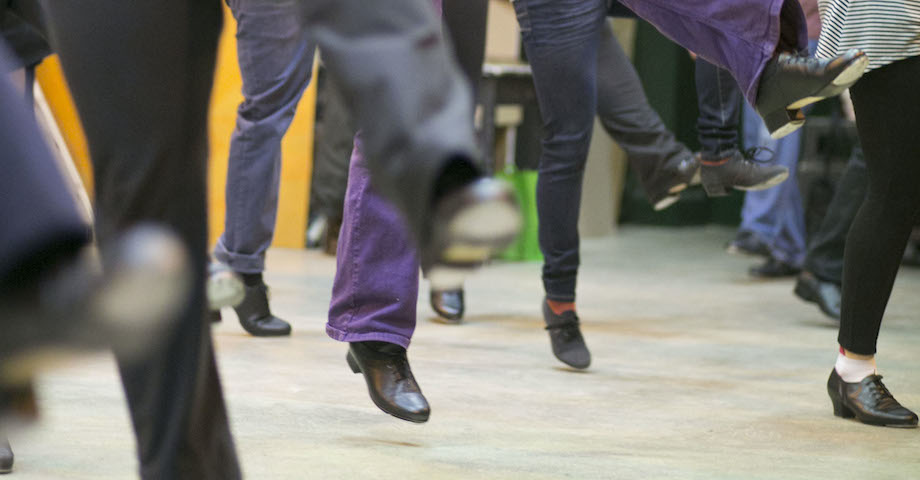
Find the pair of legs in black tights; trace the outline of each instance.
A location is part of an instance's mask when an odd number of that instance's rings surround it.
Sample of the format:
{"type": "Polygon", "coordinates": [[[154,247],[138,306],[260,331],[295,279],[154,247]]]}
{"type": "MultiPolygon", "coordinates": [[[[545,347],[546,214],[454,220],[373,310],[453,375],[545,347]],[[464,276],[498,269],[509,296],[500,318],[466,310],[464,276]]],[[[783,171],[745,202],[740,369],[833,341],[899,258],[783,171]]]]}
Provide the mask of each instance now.
{"type": "Polygon", "coordinates": [[[885,66],[866,74],[851,90],[860,138],[865,155],[869,181],[866,199],[858,212],[848,235],[845,252],[840,330],[838,340],[842,350],[837,366],[830,379],[828,389],[837,414],[844,417],[855,416],[865,423],[884,425],[917,425],[917,416],[897,404],[874,373],[874,362],[867,371],[872,372],[861,379],[847,378],[846,369],[857,362],[873,362],[882,318],[890,296],[901,258],[912,228],[920,217],[920,137],[916,136],[920,127],[920,57],[912,57],[885,66]],[[864,392],[862,397],[855,394],[858,390],[864,392]]]}

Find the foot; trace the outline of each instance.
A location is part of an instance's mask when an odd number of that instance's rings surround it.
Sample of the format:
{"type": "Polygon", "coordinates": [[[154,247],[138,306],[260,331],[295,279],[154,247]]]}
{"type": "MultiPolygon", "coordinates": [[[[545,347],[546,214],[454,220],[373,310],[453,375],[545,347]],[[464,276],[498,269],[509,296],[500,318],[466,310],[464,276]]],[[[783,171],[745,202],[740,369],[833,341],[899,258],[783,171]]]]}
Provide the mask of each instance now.
{"type": "Polygon", "coordinates": [[[655,211],[661,211],[677,202],[679,198],[679,194],[689,186],[700,182],[699,176],[700,166],[699,159],[695,154],[688,157],[677,157],[670,160],[654,173],[654,176],[646,187],[649,199],[655,211]]]}
{"type": "Polygon", "coordinates": [[[743,255],[769,258],[771,255],[769,247],[754,234],[748,231],[739,231],[734,240],[725,246],[727,253],[735,255],[743,255]]]}
{"type": "Polygon", "coordinates": [[[464,312],[464,292],[462,288],[454,290],[436,290],[432,289],[430,293],[430,303],[432,308],[445,323],[450,323],[457,324],[461,323],[464,312]]]}
{"type": "Polygon", "coordinates": [[[233,307],[239,305],[243,300],[245,296],[245,287],[242,280],[239,275],[228,266],[222,263],[213,261],[209,264],[206,288],[207,296],[210,310],[219,310],[225,307],[233,307]]]}
{"type": "Polygon", "coordinates": [[[40,364],[67,360],[70,354],[111,347],[123,358],[140,358],[157,346],[188,300],[192,285],[192,277],[185,246],[170,232],[156,226],[135,226],[110,242],[102,253],[100,271],[98,259],[89,252],[77,255],[67,262],[56,266],[33,285],[0,297],[0,309],[10,325],[28,325],[29,328],[7,329],[0,337],[0,379],[9,382],[27,382],[40,364]]]}
{"type": "Polygon", "coordinates": [[[789,174],[788,168],[784,166],[768,164],[763,160],[756,159],[757,149],[744,152],[736,151],[730,156],[720,159],[701,159],[701,182],[708,196],[714,197],[727,195],[730,188],[748,191],[763,190],[777,185],[785,181],[789,174]]]}
{"type": "Polygon", "coordinates": [[[762,117],[773,138],[780,138],[793,132],[804,124],[805,118],[801,111],[803,107],[828,97],[838,95],[855,83],[862,75],[868,65],[868,58],[861,50],[853,49],[833,58],[825,59],[786,53],[780,53],[767,63],[760,80],[755,105],[758,112],[762,117]]]}
{"type": "Polygon", "coordinates": [[[800,272],[800,268],[791,264],[779,260],[771,256],[764,264],[758,266],[754,266],[749,269],[749,275],[756,278],[769,279],[788,277],[796,275],[800,272]]]}
{"type": "Polygon", "coordinates": [[[798,276],[795,287],[794,292],[798,297],[807,302],[812,302],[818,305],[821,311],[830,318],[838,321],[840,320],[841,298],[841,291],[840,286],[835,283],[823,281],[808,271],[804,271],[798,276]]]}
{"type": "Polygon", "coordinates": [[[543,313],[553,352],[557,359],[569,366],[578,369],[586,369],[590,365],[591,357],[579,327],[579,320],[574,310],[567,311],[557,314],[550,308],[548,302],[544,300],[543,305],[543,313]]]}
{"type": "Polygon", "coordinates": [[[465,277],[493,255],[509,246],[519,232],[522,224],[521,215],[511,188],[503,181],[483,177],[456,188],[442,196],[435,206],[430,229],[420,251],[421,264],[433,288],[437,290],[449,290],[461,288],[465,277]]]}
{"type": "Polygon", "coordinates": [[[831,373],[827,384],[827,388],[833,407],[835,416],[846,418],[855,418],[863,423],[879,426],[917,427],[919,419],[915,413],[900,405],[884,385],[881,380],[883,376],[872,374],[858,382],[850,383],[843,381],[835,369],[831,373]]]}
{"type": "Polygon", "coordinates": [[[371,399],[384,412],[401,419],[421,424],[428,420],[430,413],[430,407],[414,378],[407,359],[406,349],[398,345],[385,342],[368,341],[350,343],[349,351],[346,357],[347,363],[354,373],[363,373],[371,399]]]}
{"type": "Polygon", "coordinates": [[[245,298],[238,306],[234,307],[242,327],[251,335],[264,337],[271,336],[286,336],[291,334],[291,328],[290,324],[272,314],[269,307],[268,296],[268,287],[263,283],[252,285],[246,285],[245,290],[245,298]]]}
{"type": "Polygon", "coordinates": [[[14,456],[8,441],[4,436],[0,440],[0,474],[10,473],[12,470],[14,462],[14,456]]]}

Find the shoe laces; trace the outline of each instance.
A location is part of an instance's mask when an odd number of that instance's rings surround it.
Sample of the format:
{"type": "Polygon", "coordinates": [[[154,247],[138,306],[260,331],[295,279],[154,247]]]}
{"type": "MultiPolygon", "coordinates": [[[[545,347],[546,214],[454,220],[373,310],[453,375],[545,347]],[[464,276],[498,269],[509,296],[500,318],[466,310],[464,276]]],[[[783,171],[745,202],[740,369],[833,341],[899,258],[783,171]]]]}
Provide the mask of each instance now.
{"type": "Polygon", "coordinates": [[[881,381],[882,376],[876,374],[868,386],[870,395],[879,407],[887,409],[892,409],[901,406],[887,388],[881,381]]]}
{"type": "Polygon", "coordinates": [[[769,148],[764,146],[755,146],[742,151],[742,155],[744,159],[754,163],[759,163],[764,164],[772,162],[776,152],[769,148]]]}
{"type": "Polygon", "coordinates": [[[578,317],[573,315],[573,316],[560,323],[545,327],[545,330],[551,330],[559,332],[559,333],[564,340],[569,341],[579,338],[581,335],[579,327],[579,321],[578,317]]]}

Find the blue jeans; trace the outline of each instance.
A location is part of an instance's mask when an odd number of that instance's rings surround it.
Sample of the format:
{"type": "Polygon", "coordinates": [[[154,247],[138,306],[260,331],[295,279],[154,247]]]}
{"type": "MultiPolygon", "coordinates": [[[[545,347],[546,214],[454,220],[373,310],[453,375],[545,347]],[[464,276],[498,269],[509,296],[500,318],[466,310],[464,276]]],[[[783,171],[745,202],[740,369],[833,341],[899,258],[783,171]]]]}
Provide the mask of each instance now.
{"type": "Polygon", "coordinates": [[[801,130],[779,140],[772,139],[762,120],[750,105],[745,104],[744,109],[744,142],[747,147],[763,146],[775,152],[774,163],[789,167],[789,178],[778,186],[760,191],[746,192],[742,213],[742,221],[739,230],[753,233],[756,237],[769,247],[772,256],[778,260],[799,267],[804,261],[806,244],[803,205],[798,185],[796,172],[801,146],[801,130]]]}
{"type": "Polygon", "coordinates": [[[238,59],[243,82],[244,101],[239,105],[236,126],[231,138],[226,187],[226,208],[225,229],[214,250],[214,256],[237,272],[246,273],[261,273],[264,269],[265,252],[271,244],[276,219],[281,167],[281,141],[293,118],[298,103],[310,81],[315,46],[308,36],[298,12],[298,0],[229,0],[228,4],[237,22],[237,41],[238,59]]]}

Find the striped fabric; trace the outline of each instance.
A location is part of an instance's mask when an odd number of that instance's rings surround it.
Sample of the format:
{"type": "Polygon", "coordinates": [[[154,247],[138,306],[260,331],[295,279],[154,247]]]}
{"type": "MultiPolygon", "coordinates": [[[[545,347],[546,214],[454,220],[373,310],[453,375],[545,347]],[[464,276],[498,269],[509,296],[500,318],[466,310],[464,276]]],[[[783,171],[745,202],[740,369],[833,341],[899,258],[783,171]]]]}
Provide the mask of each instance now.
{"type": "Polygon", "coordinates": [[[866,52],[870,59],[869,70],[874,69],[910,57],[920,55],[920,0],[819,0],[819,9],[823,23],[817,51],[817,57],[829,58],[852,48],[860,48],[866,52]]]}

